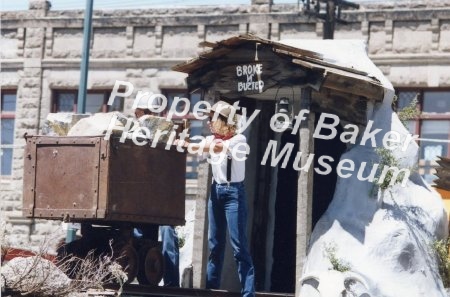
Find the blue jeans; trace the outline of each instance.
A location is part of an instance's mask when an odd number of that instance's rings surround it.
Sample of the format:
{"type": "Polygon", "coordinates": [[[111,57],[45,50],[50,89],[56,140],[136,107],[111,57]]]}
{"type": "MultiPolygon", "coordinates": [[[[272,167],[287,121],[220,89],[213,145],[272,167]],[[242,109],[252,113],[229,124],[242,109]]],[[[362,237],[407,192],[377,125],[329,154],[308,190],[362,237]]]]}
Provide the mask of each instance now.
{"type": "Polygon", "coordinates": [[[179,287],[179,257],[178,238],[175,232],[175,228],[172,226],[160,226],[161,239],[162,243],[162,252],[164,260],[164,274],[163,278],[164,282],[164,286],[179,287]]]}
{"type": "Polygon", "coordinates": [[[223,266],[227,226],[235,260],[237,264],[239,277],[242,289],[241,292],[243,297],[252,297],[255,295],[254,282],[254,269],[252,261],[247,245],[246,231],[247,211],[247,204],[245,190],[243,182],[221,185],[214,182],[211,187],[211,194],[208,203],[209,227],[209,244],[210,254],[207,267],[207,272],[206,289],[217,289],[220,287],[221,273],[223,266]]]}

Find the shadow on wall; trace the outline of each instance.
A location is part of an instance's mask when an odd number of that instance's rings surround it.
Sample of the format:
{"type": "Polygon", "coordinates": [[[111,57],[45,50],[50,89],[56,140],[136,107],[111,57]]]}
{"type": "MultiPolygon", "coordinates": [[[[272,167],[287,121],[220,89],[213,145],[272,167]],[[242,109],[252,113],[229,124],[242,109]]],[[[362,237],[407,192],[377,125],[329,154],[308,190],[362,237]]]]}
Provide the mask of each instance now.
{"type": "MultiPolygon", "coordinates": [[[[337,134],[333,139],[329,140],[318,139],[314,138],[314,151],[315,155],[314,160],[314,168],[321,168],[318,163],[319,158],[326,155],[332,157],[335,161],[329,164],[332,165],[332,170],[330,174],[322,175],[314,171],[313,184],[312,228],[312,230],[322,215],[324,214],[332,200],[335,191],[337,179],[337,173],[336,168],[341,156],[346,151],[346,144],[340,141],[340,136],[343,131],[342,125],[336,126],[337,134]]],[[[319,112],[316,116],[315,127],[316,127],[321,114],[319,112]]],[[[332,120],[326,117],[325,124],[332,124],[332,120]]]]}

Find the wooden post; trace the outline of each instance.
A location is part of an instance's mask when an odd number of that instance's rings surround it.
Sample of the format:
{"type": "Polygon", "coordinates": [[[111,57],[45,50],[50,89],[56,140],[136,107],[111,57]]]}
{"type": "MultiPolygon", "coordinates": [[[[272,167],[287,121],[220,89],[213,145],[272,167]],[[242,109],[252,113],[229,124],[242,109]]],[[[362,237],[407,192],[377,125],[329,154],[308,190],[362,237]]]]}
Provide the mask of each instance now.
{"type": "Polygon", "coordinates": [[[326,3],[326,13],[324,25],[323,39],[334,39],[334,34],[336,18],[335,13],[336,15],[336,5],[335,0],[328,0],[326,3]]]}
{"type": "MultiPolygon", "coordinates": [[[[312,206],[313,184],[313,168],[309,168],[308,172],[301,170],[299,174],[297,196],[297,200],[296,253],[296,279],[295,296],[300,296],[300,290],[301,288],[300,279],[302,275],[303,265],[305,259],[312,228],[312,206]]],[[[310,112],[306,120],[302,121],[300,125],[299,146],[302,153],[301,160],[301,165],[304,166],[310,153],[314,153],[314,143],[313,138],[315,114],[310,112]]],[[[300,110],[305,109],[310,110],[311,100],[311,88],[307,87],[302,89],[300,105],[300,110]]]]}
{"type": "Polygon", "coordinates": [[[208,255],[208,248],[207,241],[208,235],[207,212],[207,203],[210,192],[211,178],[211,168],[208,162],[205,161],[200,163],[198,169],[198,181],[195,209],[194,237],[193,240],[193,256],[192,260],[193,272],[193,284],[194,288],[205,288],[206,282],[206,267],[208,255]]]}

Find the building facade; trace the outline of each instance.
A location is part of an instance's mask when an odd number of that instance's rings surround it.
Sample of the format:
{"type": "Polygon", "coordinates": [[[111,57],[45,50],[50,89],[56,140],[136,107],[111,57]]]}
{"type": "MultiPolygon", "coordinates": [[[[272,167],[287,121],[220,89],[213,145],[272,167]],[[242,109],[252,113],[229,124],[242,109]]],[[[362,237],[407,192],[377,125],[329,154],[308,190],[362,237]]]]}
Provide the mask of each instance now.
{"type": "MultiPolygon", "coordinates": [[[[120,111],[132,115],[131,107],[138,91],[148,91],[165,94],[169,99],[182,95],[194,101],[200,100],[199,94],[187,94],[184,74],[172,71],[171,67],[199,54],[203,49],[199,44],[204,41],[213,42],[241,34],[252,33],[272,40],[295,39],[322,39],[324,24],[310,16],[305,15],[298,5],[273,5],[268,1],[254,1],[250,5],[234,6],[209,6],[182,8],[94,11],[86,112],[120,111]],[[125,98],[116,98],[112,107],[106,104],[116,81],[128,81],[135,87],[132,95],[125,98]]],[[[52,223],[25,219],[22,214],[23,174],[24,133],[38,134],[48,114],[52,112],[75,112],[83,36],[83,11],[52,11],[47,1],[30,0],[28,10],[1,13],[1,121],[1,191],[0,196],[2,215],[9,241],[18,246],[28,242],[38,242],[53,227],[52,223]]],[[[443,1],[427,1],[405,4],[384,3],[364,5],[358,10],[344,12],[343,17],[349,24],[336,26],[335,39],[362,39],[366,41],[369,56],[393,84],[398,93],[398,109],[415,102],[421,115],[407,123],[411,132],[420,135],[419,170],[428,182],[432,182],[436,156],[450,156],[450,45],[450,7],[443,1]]],[[[259,285],[259,289],[270,289],[270,276],[259,285]]],[[[189,168],[189,180],[196,177],[195,168],[189,168]]],[[[193,182],[188,194],[194,196],[197,188],[193,182]]],[[[194,130],[200,130],[202,123],[193,121],[194,130]]],[[[201,279],[194,279],[194,285],[201,286],[201,279]]]]}

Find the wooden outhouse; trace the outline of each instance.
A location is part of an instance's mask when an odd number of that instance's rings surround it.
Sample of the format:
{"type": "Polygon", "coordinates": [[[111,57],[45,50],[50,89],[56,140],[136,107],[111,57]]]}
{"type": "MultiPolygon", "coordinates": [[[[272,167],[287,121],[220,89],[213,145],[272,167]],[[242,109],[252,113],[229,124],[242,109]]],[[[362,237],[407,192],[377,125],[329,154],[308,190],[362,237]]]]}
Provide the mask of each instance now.
{"type": "MultiPolygon", "coordinates": [[[[345,144],[339,141],[339,135],[332,140],[313,139],[313,133],[320,115],[325,113],[337,116],[341,122],[336,128],[338,134],[342,132],[342,123],[350,123],[363,128],[368,121],[368,114],[375,104],[383,101],[384,89],[377,79],[360,70],[343,66],[324,59],[319,53],[250,35],[241,35],[214,43],[204,42],[203,46],[211,48],[188,62],[174,66],[173,70],[188,73],[187,84],[190,91],[201,91],[205,100],[216,101],[220,99],[233,103],[239,100],[239,107],[245,107],[248,116],[259,109],[259,114],[244,133],[250,146],[250,152],[246,165],[246,185],[249,207],[248,235],[250,248],[256,271],[256,291],[289,292],[298,292],[303,262],[307,252],[308,243],[313,226],[328,207],[333,195],[337,177],[336,165],[346,148],[345,144]],[[331,174],[319,175],[313,170],[295,170],[293,164],[298,151],[302,152],[300,165],[305,165],[310,154],[314,154],[314,164],[320,155],[328,155],[333,157],[331,174]],[[284,113],[282,125],[289,124],[289,128],[282,132],[271,130],[271,120],[275,113],[284,113]],[[272,167],[270,160],[272,153],[279,153],[288,143],[293,153],[272,167]],[[278,147],[268,154],[269,144],[277,143],[278,147]],[[305,119],[300,121],[300,114],[305,115],[305,119]]],[[[205,287],[205,270],[208,253],[207,244],[207,218],[206,207],[211,175],[209,167],[206,163],[200,166],[194,237],[193,267],[195,287],[205,287]]],[[[222,284],[224,289],[240,291],[235,265],[230,252],[227,253],[222,284]]]]}

